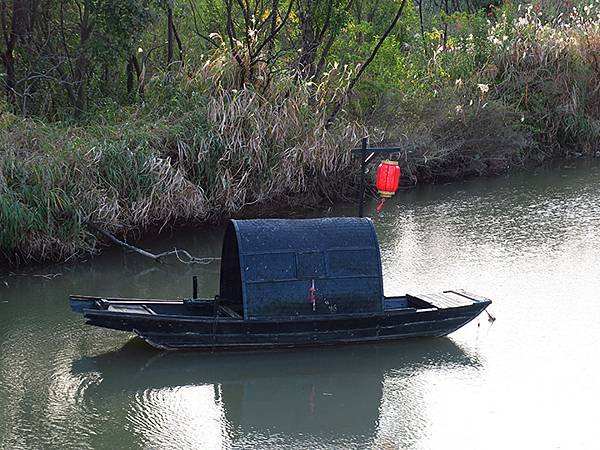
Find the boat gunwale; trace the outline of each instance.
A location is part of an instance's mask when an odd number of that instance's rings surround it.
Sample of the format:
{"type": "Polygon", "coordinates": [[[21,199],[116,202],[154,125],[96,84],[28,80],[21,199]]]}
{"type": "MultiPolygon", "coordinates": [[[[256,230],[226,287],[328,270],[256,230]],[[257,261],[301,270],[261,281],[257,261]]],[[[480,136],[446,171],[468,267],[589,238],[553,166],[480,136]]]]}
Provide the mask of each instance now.
{"type": "Polygon", "coordinates": [[[83,308],[82,313],[84,317],[94,316],[97,317],[117,317],[158,321],[170,321],[205,323],[209,324],[222,322],[233,323],[271,324],[275,322],[282,323],[295,323],[314,322],[337,321],[353,319],[357,319],[384,318],[429,312],[468,309],[472,309],[475,306],[480,307],[482,312],[491,302],[491,300],[474,302],[470,305],[466,305],[448,308],[403,308],[384,311],[380,313],[357,313],[340,315],[318,316],[276,316],[269,319],[250,319],[226,317],[180,315],[164,314],[130,313],[110,311],[102,309],[83,308]]]}

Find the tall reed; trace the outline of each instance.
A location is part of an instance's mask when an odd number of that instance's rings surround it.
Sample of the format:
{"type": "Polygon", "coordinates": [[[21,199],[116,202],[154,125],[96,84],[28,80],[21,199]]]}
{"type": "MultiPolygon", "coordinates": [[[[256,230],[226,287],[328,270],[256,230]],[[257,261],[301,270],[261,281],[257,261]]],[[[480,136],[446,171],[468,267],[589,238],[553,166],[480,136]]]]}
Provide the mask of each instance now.
{"type": "Polygon", "coordinates": [[[252,85],[236,91],[228,83],[228,71],[233,70],[225,55],[217,53],[192,76],[180,75],[177,91],[166,111],[161,91],[167,83],[157,79],[153,87],[155,94],[143,108],[121,111],[117,122],[91,125],[42,124],[32,120],[11,117],[0,129],[0,251],[3,259],[11,263],[29,260],[59,260],[96,249],[97,241],[84,224],[91,221],[119,234],[151,227],[219,220],[239,213],[247,208],[277,203],[309,203],[338,198],[348,186],[338,181],[351,175],[349,150],[358,134],[358,126],[344,119],[330,127],[326,127],[327,113],[323,98],[339,95],[344,79],[319,86],[299,82],[288,76],[279,77],[261,92],[252,85]]]}

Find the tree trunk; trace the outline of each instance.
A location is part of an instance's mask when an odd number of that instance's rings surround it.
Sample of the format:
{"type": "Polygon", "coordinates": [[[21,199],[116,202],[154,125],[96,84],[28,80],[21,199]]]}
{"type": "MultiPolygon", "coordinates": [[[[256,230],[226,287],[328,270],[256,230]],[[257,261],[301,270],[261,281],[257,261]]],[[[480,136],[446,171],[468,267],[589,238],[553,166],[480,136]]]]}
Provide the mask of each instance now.
{"type": "Polygon", "coordinates": [[[127,79],[127,94],[131,97],[133,92],[134,76],[134,67],[131,55],[127,61],[126,71],[127,79]]]}
{"type": "Polygon", "coordinates": [[[449,7],[448,0],[444,0],[444,8],[446,15],[444,19],[443,43],[443,49],[446,50],[448,37],[448,25],[449,7]]]}
{"type": "Polygon", "coordinates": [[[74,107],[75,117],[80,117],[85,112],[87,104],[87,88],[89,64],[85,49],[85,45],[90,37],[94,26],[90,18],[90,7],[89,2],[86,2],[80,24],[80,37],[78,53],[75,63],[75,77],[76,87],[74,107]]]}
{"type": "Polygon", "coordinates": [[[142,57],[141,66],[138,60],[135,54],[130,57],[129,61],[132,65],[132,67],[135,71],[137,81],[138,85],[137,92],[141,99],[144,97],[145,83],[145,59],[146,58],[142,57]]]}
{"type": "Polygon", "coordinates": [[[170,66],[173,60],[174,43],[173,20],[173,4],[174,0],[167,0],[167,66],[170,66]]]}
{"type": "Polygon", "coordinates": [[[311,9],[311,2],[307,3],[306,9],[303,8],[302,2],[298,2],[299,15],[302,37],[301,48],[301,52],[298,64],[299,72],[304,79],[309,79],[314,75],[318,44],[316,43],[316,39],[312,14],[311,9]]]}
{"type": "Polygon", "coordinates": [[[16,106],[16,73],[14,53],[18,40],[24,32],[24,27],[26,19],[26,5],[24,0],[13,0],[11,9],[7,0],[2,0],[0,4],[0,23],[4,40],[5,49],[1,56],[6,73],[5,83],[5,87],[7,99],[10,105],[16,106]]]}
{"type": "Polygon", "coordinates": [[[178,47],[179,63],[180,64],[182,68],[184,64],[184,53],[182,41],[180,38],[174,23],[173,22],[172,27],[174,37],[178,47]]]}
{"type": "Polygon", "coordinates": [[[12,107],[16,106],[16,76],[14,60],[13,51],[13,47],[8,47],[6,51],[3,53],[2,58],[3,64],[5,68],[6,73],[5,86],[6,91],[6,95],[8,102],[12,107]]]}
{"type": "Polygon", "coordinates": [[[419,16],[420,32],[423,45],[423,50],[426,58],[428,55],[428,47],[425,35],[424,20],[422,8],[423,4],[423,0],[417,0],[417,3],[419,12],[419,16]]]}

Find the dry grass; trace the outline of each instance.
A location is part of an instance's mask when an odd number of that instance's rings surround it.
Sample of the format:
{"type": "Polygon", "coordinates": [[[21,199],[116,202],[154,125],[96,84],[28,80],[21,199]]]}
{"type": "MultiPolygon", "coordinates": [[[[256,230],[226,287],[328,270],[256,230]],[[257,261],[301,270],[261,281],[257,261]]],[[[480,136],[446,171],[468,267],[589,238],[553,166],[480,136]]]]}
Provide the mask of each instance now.
{"type": "MultiPolygon", "coordinates": [[[[514,35],[509,46],[502,46],[495,51],[493,64],[498,70],[494,80],[496,96],[522,112],[525,125],[529,127],[541,151],[561,155],[575,152],[592,154],[600,149],[597,139],[600,133],[600,4],[596,2],[584,9],[575,9],[560,15],[550,23],[544,20],[543,12],[531,7],[516,19],[513,27],[514,35]]],[[[500,21],[498,28],[506,26],[500,21]]]]}
{"type": "MultiPolygon", "coordinates": [[[[310,203],[337,198],[344,193],[335,182],[351,173],[349,149],[356,139],[358,126],[343,120],[329,129],[325,127],[327,112],[318,96],[335,95],[336,86],[299,86],[287,78],[273,80],[270,89],[259,92],[251,86],[240,90],[231,89],[227,65],[217,60],[205,64],[195,77],[181,79],[177,111],[165,114],[149,101],[146,112],[134,111],[114,125],[68,127],[60,124],[44,125],[27,119],[9,118],[0,129],[0,250],[2,258],[12,264],[32,260],[61,260],[97,249],[96,239],[85,226],[86,221],[92,221],[117,234],[148,228],[219,220],[238,214],[248,208],[279,202],[293,203],[300,201],[310,203]]],[[[163,102],[159,95],[155,102],[163,102]]]]}

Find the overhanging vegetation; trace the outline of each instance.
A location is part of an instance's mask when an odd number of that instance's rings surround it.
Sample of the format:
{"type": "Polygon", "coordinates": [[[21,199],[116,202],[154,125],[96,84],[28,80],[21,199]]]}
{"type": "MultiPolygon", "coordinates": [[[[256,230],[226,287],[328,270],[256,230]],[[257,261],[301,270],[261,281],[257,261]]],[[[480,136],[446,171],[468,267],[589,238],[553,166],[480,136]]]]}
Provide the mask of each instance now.
{"type": "Polygon", "coordinates": [[[161,2],[137,0],[116,3],[86,0],[59,2],[49,0],[35,3],[2,1],[1,17],[4,96],[0,119],[0,251],[3,259],[14,263],[30,260],[63,259],[96,249],[96,237],[83,225],[89,220],[118,235],[150,227],[218,220],[248,208],[274,204],[307,205],[337,199],[352,191],[356,173],[347,152],[364,133],[374,141],[397,144],[406,149],[402,162],[403,171],[413,183],[501,173],[514,166],[551,157],[598,153],[600,110],[600,3],[565,6],[548,1],[533,4],[477,5],[471,2],[427,2],[307,0],[269,1],[198,0],[161,2]]]}

